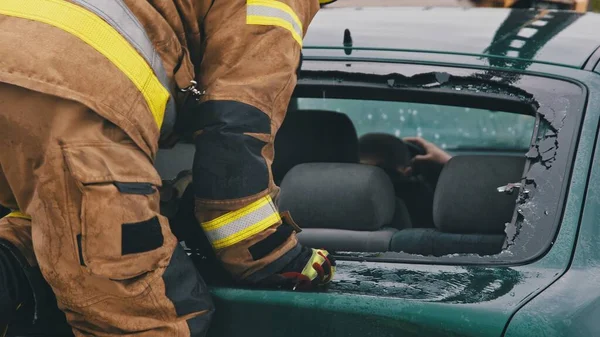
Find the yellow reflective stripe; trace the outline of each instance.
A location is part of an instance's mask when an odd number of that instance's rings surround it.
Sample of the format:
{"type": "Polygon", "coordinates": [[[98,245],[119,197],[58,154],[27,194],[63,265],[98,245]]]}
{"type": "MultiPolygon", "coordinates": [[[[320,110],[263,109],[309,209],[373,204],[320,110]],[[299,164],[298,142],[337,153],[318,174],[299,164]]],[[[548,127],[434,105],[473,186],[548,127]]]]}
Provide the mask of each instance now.
{"type": "Polygon", "coordinates": [[[270,216],[256,223],[241,231],[229,236],[222,239],[213,241],[212,244],[215,249],[220,249],[228,247],[251,237],[263,231],[277,223],[281,221],[279,214],[275,213],[270,216]]]}
{"type": "Polygon", "coordinates": [[[254,5],[268,7],[278,9],[287,13],[294,21],[298,27],[302,28],[303,26],[301,21],[293,9],[286,4],[278,1],[272,0],[247,0],[247,5],[254,5]]]}
{"type": "Polygon", "coordinates": [[[321,5],[325,4],[329,4],[334,2],[338,0],[319,0],[319,2],[321,5]]]}
{"type": "Polygon", "coordinates": [[[5,216],[5,217],[10,218],[20,218],[24,219],[31,220],[31,216],[28,215],[17,210],[18,211],[13,211],[5,216]]]}
{"type": "Polygon", "coordinates": [[[281,221],[280,216],[275,207],[270,196],[266,196],[241,209],[226,214],[211,221],[203,223],[202,226],[207,237],[215,249],[221,249],[233,245],[250,237],[281,221]]]}
{"type": "Polygon", "coordinates": [[[289,31],[300,46],[302,46],[303,24],[296,14],[293,9],[286,4],[275,0],[247,0],[247,16],[246,23],[252,25],[269,25],[281,27],[289,31]]]}
{"type": "Polygon", "coordinates": [[[294,39],[302,47],[302,39],[293,29],[292,25],[286,21],[282,19],[265,17],[253,16],[247,16],[247,24],[255,25],[278,26],[283,28],[291,32],[294,39]]]}
{"type": "Polygon", "coordinates": [[[267,196],[260,199],[255,202],[248,205],[240,209],[226,214],[213,220],[203,223],[202,226],[205,231],[209,231],[217,229],[234,221],[241,218],[246,216],[267,205],[272,202],[270,196],[267,196]]]}
{"type": "Polygon", "coordinates": [[[70,33],[79,38],[102,54],[124,73],[134,84],[144,97],[158,127],[162,126],[165,109],[169,96],[169,92],[160,82],[147,62],[127,40],[110,25],[94,14],[78,6],[62,0],[0,0],[0,14],[41,22],[45,23],[70,33]]]}

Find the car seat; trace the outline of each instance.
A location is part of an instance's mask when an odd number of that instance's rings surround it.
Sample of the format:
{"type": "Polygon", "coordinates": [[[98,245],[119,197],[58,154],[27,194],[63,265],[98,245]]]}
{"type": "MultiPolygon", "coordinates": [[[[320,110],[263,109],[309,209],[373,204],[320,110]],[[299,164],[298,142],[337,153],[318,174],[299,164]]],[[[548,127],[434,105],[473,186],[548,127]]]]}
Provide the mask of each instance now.
{"type": "Polygon", "coordinates": [[[349,117],[344,114],[325,110],[289,110],[285,119],[276,136],[274,144],[275,154],[272,170],[275,183],[280,184],[284,177],[294,166],[304,163],[324,162],[341,163],[358,163],[358,138],[355,127],[349,117]]]}
{"type": "Polygon", "coordinates": [[[526,157],[483,155],[485,156],[457,156],[452,158],[443,169],[439,179],[434,198],[434,217],[435,229],[424,229],[416,228],[399,231],[392,239],[390,250],[415,254],[438,256],[457,253],[474,253],[484,255],[500,253],[505,237],[505,224],[511,221],[516,205],[517,193],[507,194],[498,192],[497,187],[521,181],[526,161],[526,157]]]}
{"type": "Polygon", "coordinates": [[[403,203],[395,198],[393,187],[389,178],[382,169],[374,166],[342,163],[309,163],[295,166],[285,177],[281,185],[281,193],[278,201],[280,210],[289,212],[303,230],[298,236],[300,242],[310,247],[339,251],[380,252],[388,251],[392,237],[401,229],[411,226],[409,215],[403,203]]]}

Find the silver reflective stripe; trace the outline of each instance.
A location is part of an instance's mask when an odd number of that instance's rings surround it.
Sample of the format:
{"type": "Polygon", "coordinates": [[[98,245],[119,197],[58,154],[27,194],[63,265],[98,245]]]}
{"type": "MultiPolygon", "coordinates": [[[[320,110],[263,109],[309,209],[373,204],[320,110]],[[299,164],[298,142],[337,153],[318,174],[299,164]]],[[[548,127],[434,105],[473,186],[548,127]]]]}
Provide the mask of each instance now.
{"type": "MultiPolygon", "coordinates": [[[[161,83],[167,90],[171,91],[171,86],[161,60],[145,30],[135,16],[124,3],[122,0],[73,0],[74,3],[88,10],[106,21],[128,41],[148,63],[161,83]]],[[[175,124],[176,113],[174,100],[172,94],[167,103],[163,122],[161,132],[170,132],[175,124]]]]}
{"type": "Polygon", "coordinates": [[[303,36],[303,30],[301,26],[299,26],[295,19],[288,13],[280,9],[272,7],[265,6],[257,4],[249,4],[247,7],[247,16],[256,16],[269,17],[281,19],[291,24],[295,32],[301,37],[303,36]]]}
{"type": "Polygon", "coordinates": [[[215,249],[220,249],[228,247],[253,236],[280,222],[281,218],[277,210],[270,197],[266,196],[238,210],[227,213],[213,220],[201,224],[207,237],[215,249]]]}
{"type": "Polygon", "coordinates": [[[221,227],[211,230],[205,232],[211,242],[218,242],[244,230],[251,226],[276,213],[275,209],[271,203],[268,203],[252,212],[244,216],[234,220],[221,227]]]}

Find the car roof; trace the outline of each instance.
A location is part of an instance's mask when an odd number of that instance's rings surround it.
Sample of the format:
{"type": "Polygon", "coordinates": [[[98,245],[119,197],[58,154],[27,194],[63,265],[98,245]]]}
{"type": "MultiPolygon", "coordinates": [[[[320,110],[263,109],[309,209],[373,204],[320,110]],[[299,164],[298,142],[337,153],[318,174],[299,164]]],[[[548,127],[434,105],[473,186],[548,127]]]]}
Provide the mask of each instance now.
{"type": "MultiPolygon", "coordinates": [[[[439,61],[448,60],[448,56],[457,53],[496,55],[503,59],[505,67],[516,66],[505,60],[514,59],[557,64],[577,68],[581,68],[600,45],[600,14],[564,11],[489,8],[372,7],[356,7],[352,8],[324,8],[319,11],[310,25],[304,41],[305,55],[332,55],[314,46],[333,47],[343,47],[344,30],[349,28],[354,48],[375,48],[420,50],[427,54],[428,60],[439,61]]],[[[381,54],[389,57],[389,51],[381,54]]],[[[336,55],[343,56],[338,50],[336,55]]]]}

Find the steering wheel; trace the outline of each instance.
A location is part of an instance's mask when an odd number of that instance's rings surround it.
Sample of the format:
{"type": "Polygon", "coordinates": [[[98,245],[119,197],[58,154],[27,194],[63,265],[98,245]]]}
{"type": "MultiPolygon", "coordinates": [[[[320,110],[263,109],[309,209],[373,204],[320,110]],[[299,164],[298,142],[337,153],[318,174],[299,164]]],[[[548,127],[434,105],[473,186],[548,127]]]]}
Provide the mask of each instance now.
{"type": "Polygon", "coordinates": [[[408,142],[403,141],[406,146],[407,146],[410,153],[410,157],[413,158],[418,155],[424,155],[427,153],[425,149],[419,145],[414,143],[408,142]]]}

